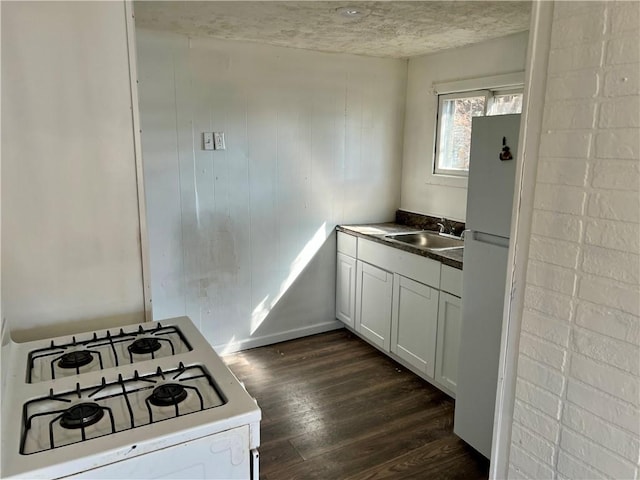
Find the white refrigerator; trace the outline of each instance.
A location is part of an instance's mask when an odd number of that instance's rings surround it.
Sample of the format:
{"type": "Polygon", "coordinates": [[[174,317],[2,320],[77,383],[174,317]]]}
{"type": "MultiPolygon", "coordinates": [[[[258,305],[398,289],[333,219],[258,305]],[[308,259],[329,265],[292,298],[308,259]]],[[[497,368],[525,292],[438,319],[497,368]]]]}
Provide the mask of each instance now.
{"type": "Polygon", "coordinates": [[[454,426],[454,432],[486,457],[490,459],[494,417],[507,267],[509,241],[520,119],[520,114],[473,118],[469,169],[465,241],[463,263],[462,318],[454,426]]]}

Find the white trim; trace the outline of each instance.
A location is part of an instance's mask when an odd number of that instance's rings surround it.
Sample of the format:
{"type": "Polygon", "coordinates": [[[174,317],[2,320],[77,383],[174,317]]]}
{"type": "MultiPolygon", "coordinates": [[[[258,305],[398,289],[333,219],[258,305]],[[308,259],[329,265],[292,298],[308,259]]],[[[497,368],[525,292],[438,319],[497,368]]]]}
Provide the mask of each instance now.
{"type": "Polygon", "coordinates": [[[226,344],[213,345],[214,350],[220,355],[224,355],[239,351],[273,344],[285,341],[344,328],[345,324],[339,320],[335,320],[309,326],[292,329],[286,331],[273,334],[231,342],[226,344]]]}
{"type": "Polygon", "coordinates": [[[547,69],[553,14],[553,2],[535,0],[532,5],[524,101],[521,119],[519,147],[517,157],[523,159],[517,166],[508,265],[508,280],[505,295],[505,303],[501,344],[489,479],[503,479],[508,477],[509,458],[514,405],[520,330],[524,300],[524,291],[529,248],[534,195],[546,84],[547,69]]]}
{"type": "Polygon", "coordinates": [[[511,95],[520,93],[524,93],[524,84],[519,86],[505,87],[501,87],[491,90],[491,92],[495,98],[497,96],[507,95],[511,95]]]}
{"type": "Polygon", "coordinates": [[[433,88],[434,94],[438,95],[486,89],[494,90],[506,87],[513,87],[522,86],[525,82],[525,72],[521,71],[512,73],[483,77],[444,82],[433,83],[433,88]]]}
{"type": "Polygon", "coordinates": [[[146,220],[146,205],[144,188],[143,165],[140,134],[141,130],[138,96],[138,86],[135,29],[135,17],[131,0],[124,0],[128,58],[133,130],[134,149],[136,174],[138,209],[140,249],[142,271],[144,314],[145,312],[145,321],[152,321],[152,302],[151,295],[149,254],[148,249],[148,232],[146,220]]]}
{"type": "MultiPolygon", "coordinates": [[[[2,333],[2,337],[0,339],[0,350],[1,352],[4,336],[4,331],[9,332],[8,323],[2,314],[2,296],[0,293],[0,332],[2,333]]],[[[2,237],[1,232],[1,227],[2,223],[0,220],[0,272],[2,271],[2,263],[1,254],[2,250],[1,245],[1,241],[2,237]]],[[[2,15],[1,13],[2,9],[0,5],[0,35],[1,33],[1,26],[2,24],[1,19],[2,15]]],[[[0,172],[2,171],[1,166],[2,161],[1,147],[0,149],[0,172]]],[[[0,213],[1,211],[1,185],[1,181],[0,182],[0,213]]],[[[2,292],[1,283],[1,279],[2,275],[0,274],[0,292],[2,292]]],[[[0,132],[2,132],[1,123],[2,123],[0,114],[0,132]]],[[[1,90],[1,76],[0,74],[0,92],[1,90]]],[[[0,66],[1,64],[1,53],[0,54],[0,66]]],[[[2,387],[0,385],[0,392],[2,391],[2,387]]],[[[0,358],[0,364],[3,362],[0,358]]],[[[1,180],[1,174],[0,175],[0,180],[1,180]]],[[[0,434],[0,439],[2,436],[0,434]]]]}

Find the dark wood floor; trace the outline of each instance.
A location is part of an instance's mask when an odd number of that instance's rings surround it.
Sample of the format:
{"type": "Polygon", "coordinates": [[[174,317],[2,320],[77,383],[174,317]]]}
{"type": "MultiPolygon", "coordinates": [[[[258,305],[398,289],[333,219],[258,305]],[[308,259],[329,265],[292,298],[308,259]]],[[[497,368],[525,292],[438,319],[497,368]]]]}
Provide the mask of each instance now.
{"type": "Polygon", "coordinates": [[[231,369],[257,400],[262,410],[260,458],[261,480],[317,479],[330,480],[355,479],[487,479],[489,462],[453,434],[453,400],[376,350],[346,330],[331,332],[229,355],[224,358],[231,369]]]}

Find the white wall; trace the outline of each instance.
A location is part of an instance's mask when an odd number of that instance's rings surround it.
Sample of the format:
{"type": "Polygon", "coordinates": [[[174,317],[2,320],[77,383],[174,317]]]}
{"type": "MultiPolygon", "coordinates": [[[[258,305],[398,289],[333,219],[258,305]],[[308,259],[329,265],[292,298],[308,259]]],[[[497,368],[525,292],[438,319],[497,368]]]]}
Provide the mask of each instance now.
{"type": "Polygon", "coordinates": [[[334,327],[335,238],[332,232],[336,224],[392,220],[399,203],[406,71],[406,61],[342,55],[182,36],[137,30],[143,151],[148,214],[154,320],[182,314],[190,315],[213,346],[226,351],[275,341],[334,327]],[[201,150],[201,132],[225,131],[227,150],[213,152],[201,150]]]}
{"type": "Polygon", "coordinates": [[[433,84],[438,83],[524,71],[525,65],[528,34],[525,32],[466,47],[449,50],[426,56],[414,57],[409,60],[404,141],[401,208],[406,210],[463,221],[466,217],[466,178],[439,176],[433,174],[433,163],[437,107],[437,96],[433,89],[433,84]]]}
{"type": "Polygon", "coordinates": [[[2,309],[17,339],[25,339],[144,320],[137,195],[124,2],[2,2],[2,309]]]}
{"type": "Polygon", "coordinates": [[[640,450],[640,41],[640,2],[556,2],[554,10],[542,130],[520,342],[509,478],[558,479],[638,479],[640,450]]]}

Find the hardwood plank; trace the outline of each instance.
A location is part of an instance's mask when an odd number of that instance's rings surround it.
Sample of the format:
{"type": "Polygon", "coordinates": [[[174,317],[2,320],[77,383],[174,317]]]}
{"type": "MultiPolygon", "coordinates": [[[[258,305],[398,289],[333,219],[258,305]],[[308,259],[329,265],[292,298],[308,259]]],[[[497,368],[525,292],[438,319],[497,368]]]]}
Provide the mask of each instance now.
{"type": "Polygon", "coordinates": [[[269,442],[264,442],[259,449],[260,459],[260,478],[268,477],[270,473],[275,471],[283,465],[293,465],[305,461],[287,439],[283,440],[277,440],[269,442]]]}
{"type": "MultiPolygon", "coordinates": [[[[324,356],[316,356],[302,357],[298,355],[289,355],[282,353],[271,352],[267,355],[261,355],[253,358],[240,368],[235,369],[236,375],[246,375],[247,382],[253,383],[257,385],[268,383],[272,388],[276,385],[290,385],[292,380],[297,380],[301,382],[313,382],[339,375],[340,371],[330,367],[335,367],[342,363],[343,368],[349,368],[353,369],[357,367],[356,362],[361,362],[369,359],[374,362],[381,360],[375,350],[358,348],[350,349],[344,348],[342,352],[324,356]]],[[[230,368],[234,369],[234,365],[230,364],[230,368]]]]}
{"type": "Polygon", "coordinates": [[[402,458],[406,451],[411,452],[419,448],[443,438],[451,438],[450,431],[450,423],[447,417],[442,415],[431,419],[428,423],[423,424],[417,423],[410,427],[394,427],[393,422],[388,423],[386,431],[346,443],[340,448],[336,448],[323,455],[316,456],[304,462],[277,471],[280,478],[308,478],[312,479],[343,478],[365,471],[373,466],[389,462],[394,466],[397,459],[402,458]]]}
{"type": "Polygon", "coordinates": [[[346,330],[340,330],[228,355],[225,361],[256,399],[262,410],[260,458],[262,480],[301,479],[351,479],[355,480],[427,478],[450,479],[487,479],[489,462],[452,433],[454,400],[407,370],[346,330]]]}
{"type": "Polygon", "coordinates": [[[409,451],[403,455],[359,473],[345,478],[345,480],[380,480],[401,478],[405,479],[412,478],[421,479],[428,478],[468,480],[486,478],[488,474],[488,463],[480,454],[469,452],[461,440],[452,436],[447,436],[436,441],[428,443],[421,447],[409,451]]]}
{"type": "Polygon", "coordinates": [[[323,406],[339,402],[349,398],[360,398],[375,394],[377,391],[392,388],[402,391],[406,391],[420,387],[419,383],[408,384],[406,375],[400,375],[397,371],[378,364],[357,363],[347,368],[341,368],[341,373],[334,376],[333,382],[315,382],[311,381],[301,384],[297,382],[292,382],[283,388],[279,388],[263,395],[263,402],[265,407],[272,411],[285,410],[290,414],[293,406],[301,401],[304,406],[308,405],[308,395],[313,393],[315,403],[322,401],[323,406]]]}
{"type": "Polygon", "coordinates": [[[379,423],[395,416],[397,411],[407,409],[411,412],[419,408],[424,408],[424,404],[419,404],[420,398],[424,396],[423,392],[414,392],[401,394],[391,389],[381,389],[375,396],[375,407],[373,407],[371,398],[365,396],[357,400],[341,402],[337,409],[332,406],[316,405],[316,408],[301,415],[294,415],[274,421],[262,429],[263,438],[290,438],[300,435],[304,432],[308,434],[317,430],[328,432],[336,428],[346,429],[345,434],[379,423]],[[405,398],[399,399],[399,394],[405,398]]]}
{"type": "Polygon", "coordinates": [[[437,422],[438,418],[452,411],[452,405],[440,404],[427,409],[402,411],[395,415],[389,415],[383,420],[371,415],[366,415],[364,421],[359,419],[349,422],[344,422],[331,429],[313,433],[315,434],[297,437],[290,441],[304,459],[309,459],[332,451],[341,448],[346,448],[349,444],[376,436],[392,435],[414,427],[417,422],[437,422]]]}

